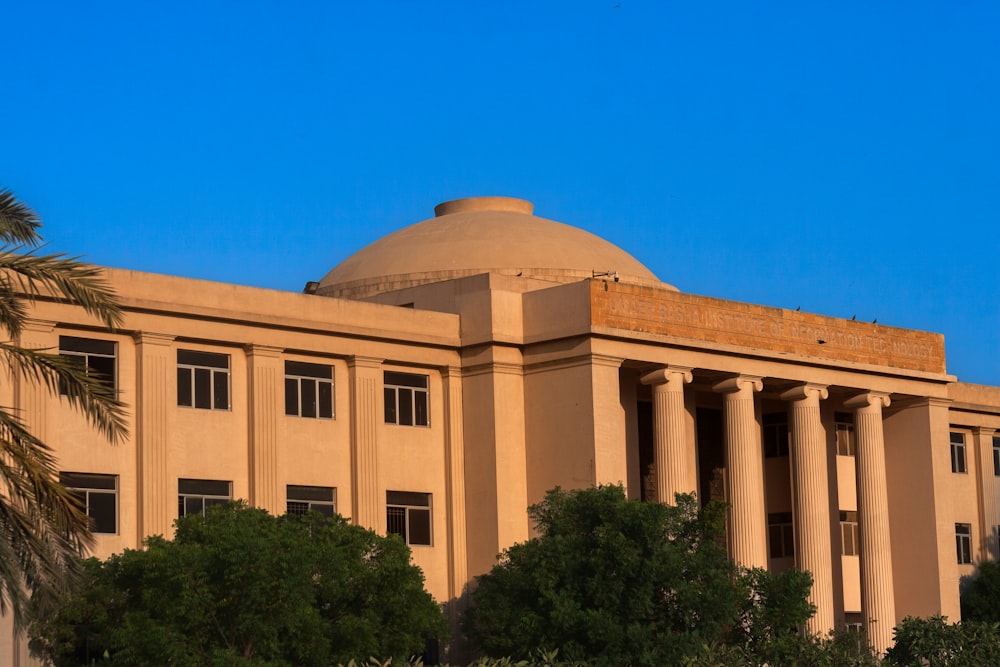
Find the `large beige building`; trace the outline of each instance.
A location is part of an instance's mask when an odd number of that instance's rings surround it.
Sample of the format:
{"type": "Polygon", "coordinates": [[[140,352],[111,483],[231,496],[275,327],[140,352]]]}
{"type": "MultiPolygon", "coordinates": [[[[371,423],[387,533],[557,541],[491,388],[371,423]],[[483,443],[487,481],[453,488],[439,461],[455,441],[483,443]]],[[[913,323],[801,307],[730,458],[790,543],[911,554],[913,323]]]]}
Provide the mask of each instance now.
{"type": "MultiPolygon", "coordinates": [[[[365,527],[403,534],[439,603],[459,601],[473,577],[489,569],[501,550],[532,535],[526,509],[550,488],[622,482],[631,498],[670,503],[676,491],[729,500],[728,547],[740,564],[778,569],[795,566],[813,572],[814,632],[851,624],[864,625],[878,648],[889,646],[893,624],[906,615],[959,617],[959,580],[996,551],[1000,509],[1000,388],[959,383],[946,370],[942,335],[686,294],[661,281],[628,253],[582,230],[534,216],[530,202],[489,196],[441,204],[433,218],[398,231],[361,250],[297,294],[121,270],[107,271],[127,310],[124,328],[109,334],[77,308],[54,302],[39,302],[20,344],[61,350],[111,378],[131,411],[131,437],[125,445],[109,446],[57,397],[31,385],[3,386],[3,404],[19,407],[36,433],[56,447],[66,483],[80,490],[95,521],[98,556],[136,547],[150,534],[170,534],[176,517],[234,497],[278,513],[312,508],[340,513],[365,527]]],[[[0,664],[29,664],[8,630],[0,637],[0,664]]]]}

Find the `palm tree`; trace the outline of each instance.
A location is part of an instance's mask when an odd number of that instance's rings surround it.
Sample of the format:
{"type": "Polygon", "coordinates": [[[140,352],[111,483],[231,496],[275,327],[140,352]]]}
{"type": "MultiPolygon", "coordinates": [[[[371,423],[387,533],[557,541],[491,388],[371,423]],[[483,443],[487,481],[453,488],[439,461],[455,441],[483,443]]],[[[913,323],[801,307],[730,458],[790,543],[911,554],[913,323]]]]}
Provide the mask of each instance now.
{"type": "MultiPolygon", "coordinates": [[[[42,383],[51,393],[63,393],[71,406],[83,413],[91,424],[115,444],[127,438],[126,413],[114,390],[98,377],[55,352],[24,348],[18,343],[32,304],[43,299],[78,305],[109,328],[121,325],[123,318],[116,295],[99,268],[63,254],[40,254],[39,216],[7,190],[0,190],[0,342],[0,362],[14,383],[42,383]]],[[[59,483],[57,461],[52,448],[32,434],[17,408],[0,405],[0,613],[12,613],[16,627],[23,627],[28,596],[42,608],[74,579],[78,557],[92,544],[88,518],[73,495],[59,483]]]]}

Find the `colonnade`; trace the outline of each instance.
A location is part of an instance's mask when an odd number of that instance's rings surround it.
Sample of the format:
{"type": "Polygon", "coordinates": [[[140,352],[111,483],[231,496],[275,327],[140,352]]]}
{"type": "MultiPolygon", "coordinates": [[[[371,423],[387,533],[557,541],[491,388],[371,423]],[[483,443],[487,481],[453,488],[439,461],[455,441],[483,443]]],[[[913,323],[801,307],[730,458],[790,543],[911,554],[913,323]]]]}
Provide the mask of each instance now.
{"type": "MultiPolygon", "coordinates": [[[[814,580],[809,599],[817,608],[807,627],[811,633],[825,634],[834,629],[833,541],[832,508],[826,435],[821,420],[820,402],[829,396],[826,386],[804,382],[782,392],[779,397],[789,405],[790,453],[796,568],[810,572],[814,580]]],[[[882,653],[891,646],[895,622],[882,412],[889,404],[888,394],[862,390],[843,403],[854,414],[857,445],[857,471],[862,613],[870,644],[882,653]]],[[[767,531],[761,427],[756,418],[755,395],[764,388],[761,376],[736,375],[715,383],[711,388],[721,395],[729,516],[729,548],[735,563],[747,568],[768,566],[767,531]]],[[[673,502],[674,493],[689,493],[693,462],[689,460],[684,414],[684,385],[692,381],[692,368],[667,366],[642,375],[641,382],[652,387],[654,458],[659,502],[673,502]]]]}

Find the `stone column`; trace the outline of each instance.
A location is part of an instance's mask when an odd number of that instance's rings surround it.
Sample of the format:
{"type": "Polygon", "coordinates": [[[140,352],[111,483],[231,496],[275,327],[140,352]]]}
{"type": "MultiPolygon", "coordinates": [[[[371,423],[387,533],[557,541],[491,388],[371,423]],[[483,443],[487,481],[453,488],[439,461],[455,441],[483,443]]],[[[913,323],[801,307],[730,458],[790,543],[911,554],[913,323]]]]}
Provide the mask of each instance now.
{"type": "Polygon", "coordinates": [[[281,348],[248,344],[246,351],[248,363],[249,429],[249,503],[253,506],[262,508],[274,515],[284,514],[286,507],[284,490],[279,488],[278,473],[278,423],[284,403],[282,395],[284,376],[281,360],[281,348]]]}
{"type": "Polygon", "coordinates": [[[168,465],[168,414],[176,406],[177,398],[171,390],[176,387],[176,354],[172,346],[174,336],[146,332],[135,332],[137,364],[136,401],[137,487],[137,544],[150,535],[173,536],[172,524],[177,512],[176,490],[171,484],[168,465]]]}
{"type": "Polygon", "coordinates": [[[382,360],[368,357],[355,356],[348,359],[350,394],[351,451],[352,471],[352,515],[354,524],[385,533],[385,498],[379,491],[377,436],[380,425],[384,418],[379,409],[382,404],[380,393],[383,385],[382,360]]]}
{"type": "MultiPolygon", "coordinates": [[[[43,442],[47,442],[48,402],[58,397],[57,392],[49,389],[43,380],[36,381],[32,378],[16,372],[8,368],[16,393],[13,399],[18,411],[14,413],[19,416],[29,432],[43,442]]],[[[24,348],[41,350],[51,353],[58,353],[58,337],[54,335],[55,322],[28,319],[24,324],[17,344],[24,348]]]]}
{"type": "Polygon", "coordinates": [[[718,383],[712,389],[723,394],[723,416],[726,453],[728,501],[731,505],[729,527],[731,556],[737,564],[747,568],[760,567],[766,569],[768,564],[766,522],[764,494],[763,457],[760,426],[756,418],[753,394],[763,388],[761,377],[741,375],[718,383]]]}
{"type": "Polygon", "coordinates": [[[985,427],[974,427],[973,434],[978,459],[977,472],[977,493],[979,504],[979,530],[980,540],[979,558],[983,560],[1000,560],[1000,544],[998,544],[997,526],[1000,522],[998,514],[998,500],[996,492],[996,479],[993,455],[993,440],[997,433],[996,429],[985,427]]]}
{"type": "Polygon", "coordinates": [[[669,366],[644,374],[641,379],[641,383],[652,386],[653,405],[654,461],[656,474],[658,502],[673,504],[677,493],[694,493],[696,489],[688,488],[693,477],[687,451],[685,419],[684,384],[692,382],[692,368],[669,366]]]}
{"type": "Polygon", "coordinates": [[[880,653],[884,653],[892,645],[895,620],[894,594],[888,508],[882,409],[890,404],[889,394],[880,392],[865,392],[845,401],[845,407],[854,410],[857,443],[858,504],[860,547],[861,592],[863,621],[870,645],[880,653]]]}
{"type": "Polygon", "coordinates": [[[781,399],[792,402],[791,415],[791,451],[796,565],[801,570],[810,572],[814,581],[809,598],[816,608],[816,614],[807,622],[807,629],[811,634],[826,635],[834,629],[833,571],[827,448],[825,433],[821,422],[820,400],[829,397],[825,386],[808,383],[781,393],[781,399]]]}
{"type": "MultiPolygon", "coordinates": [[[[460,367],[450,366],[441,370],[444,402],[446,481],[448,560],[448,589],[449,601],[446,605],[449,620],[455,628],[467,607],[467,597],[464,589],[468,582],[468,561],[466,545],[466,511],[464,437],[462,372],[460,367]]],[[[452,641],[449,647],[449,658],[454,659],[465,655],[465,647],[460,638],[452,641]]]]}

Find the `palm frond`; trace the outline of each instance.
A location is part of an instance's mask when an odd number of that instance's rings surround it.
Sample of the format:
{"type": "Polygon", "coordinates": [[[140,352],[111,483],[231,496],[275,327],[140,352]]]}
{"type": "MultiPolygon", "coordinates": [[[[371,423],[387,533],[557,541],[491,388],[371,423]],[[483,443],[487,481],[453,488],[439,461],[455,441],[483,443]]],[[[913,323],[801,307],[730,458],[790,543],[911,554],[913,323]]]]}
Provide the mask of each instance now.
{"type": "Polygon", "coordinates": [[[63,395],[73,407],[79,410],[93,427],[115,444],[121,444],[127,437],[128,429],[127,420],[128,414],[126,405],[118,399],[116,391],[104,379],[88,374],[87,369],[75,363],[67,357],[42,350],[29,349],[7,343],[0,343],[0,358],[13,374],[29,381],[43,384],[51,393],[63,395]]]}
{"type": "Polygon", "coordinates": [[[102,268],[62,254],[43,255],[0,252],[0,270],[6,274],[16,294],[29,301],[33,301],[47,291],[57,298],[63,298],[74,304],[82,307],[88,313],[98,318],[111,329],[122,325],[123,316],[113,288],[104,277],[102,268]]]}
{"type": "Polygon", "coordinates": [[[8,190],[0,190],[0,240],[6,244],[21,244],[33,247],[40,243],[41,237],[37,230],[41,227],[41,222],[36,213],[28,206],[19,200],[8,190]]]}

